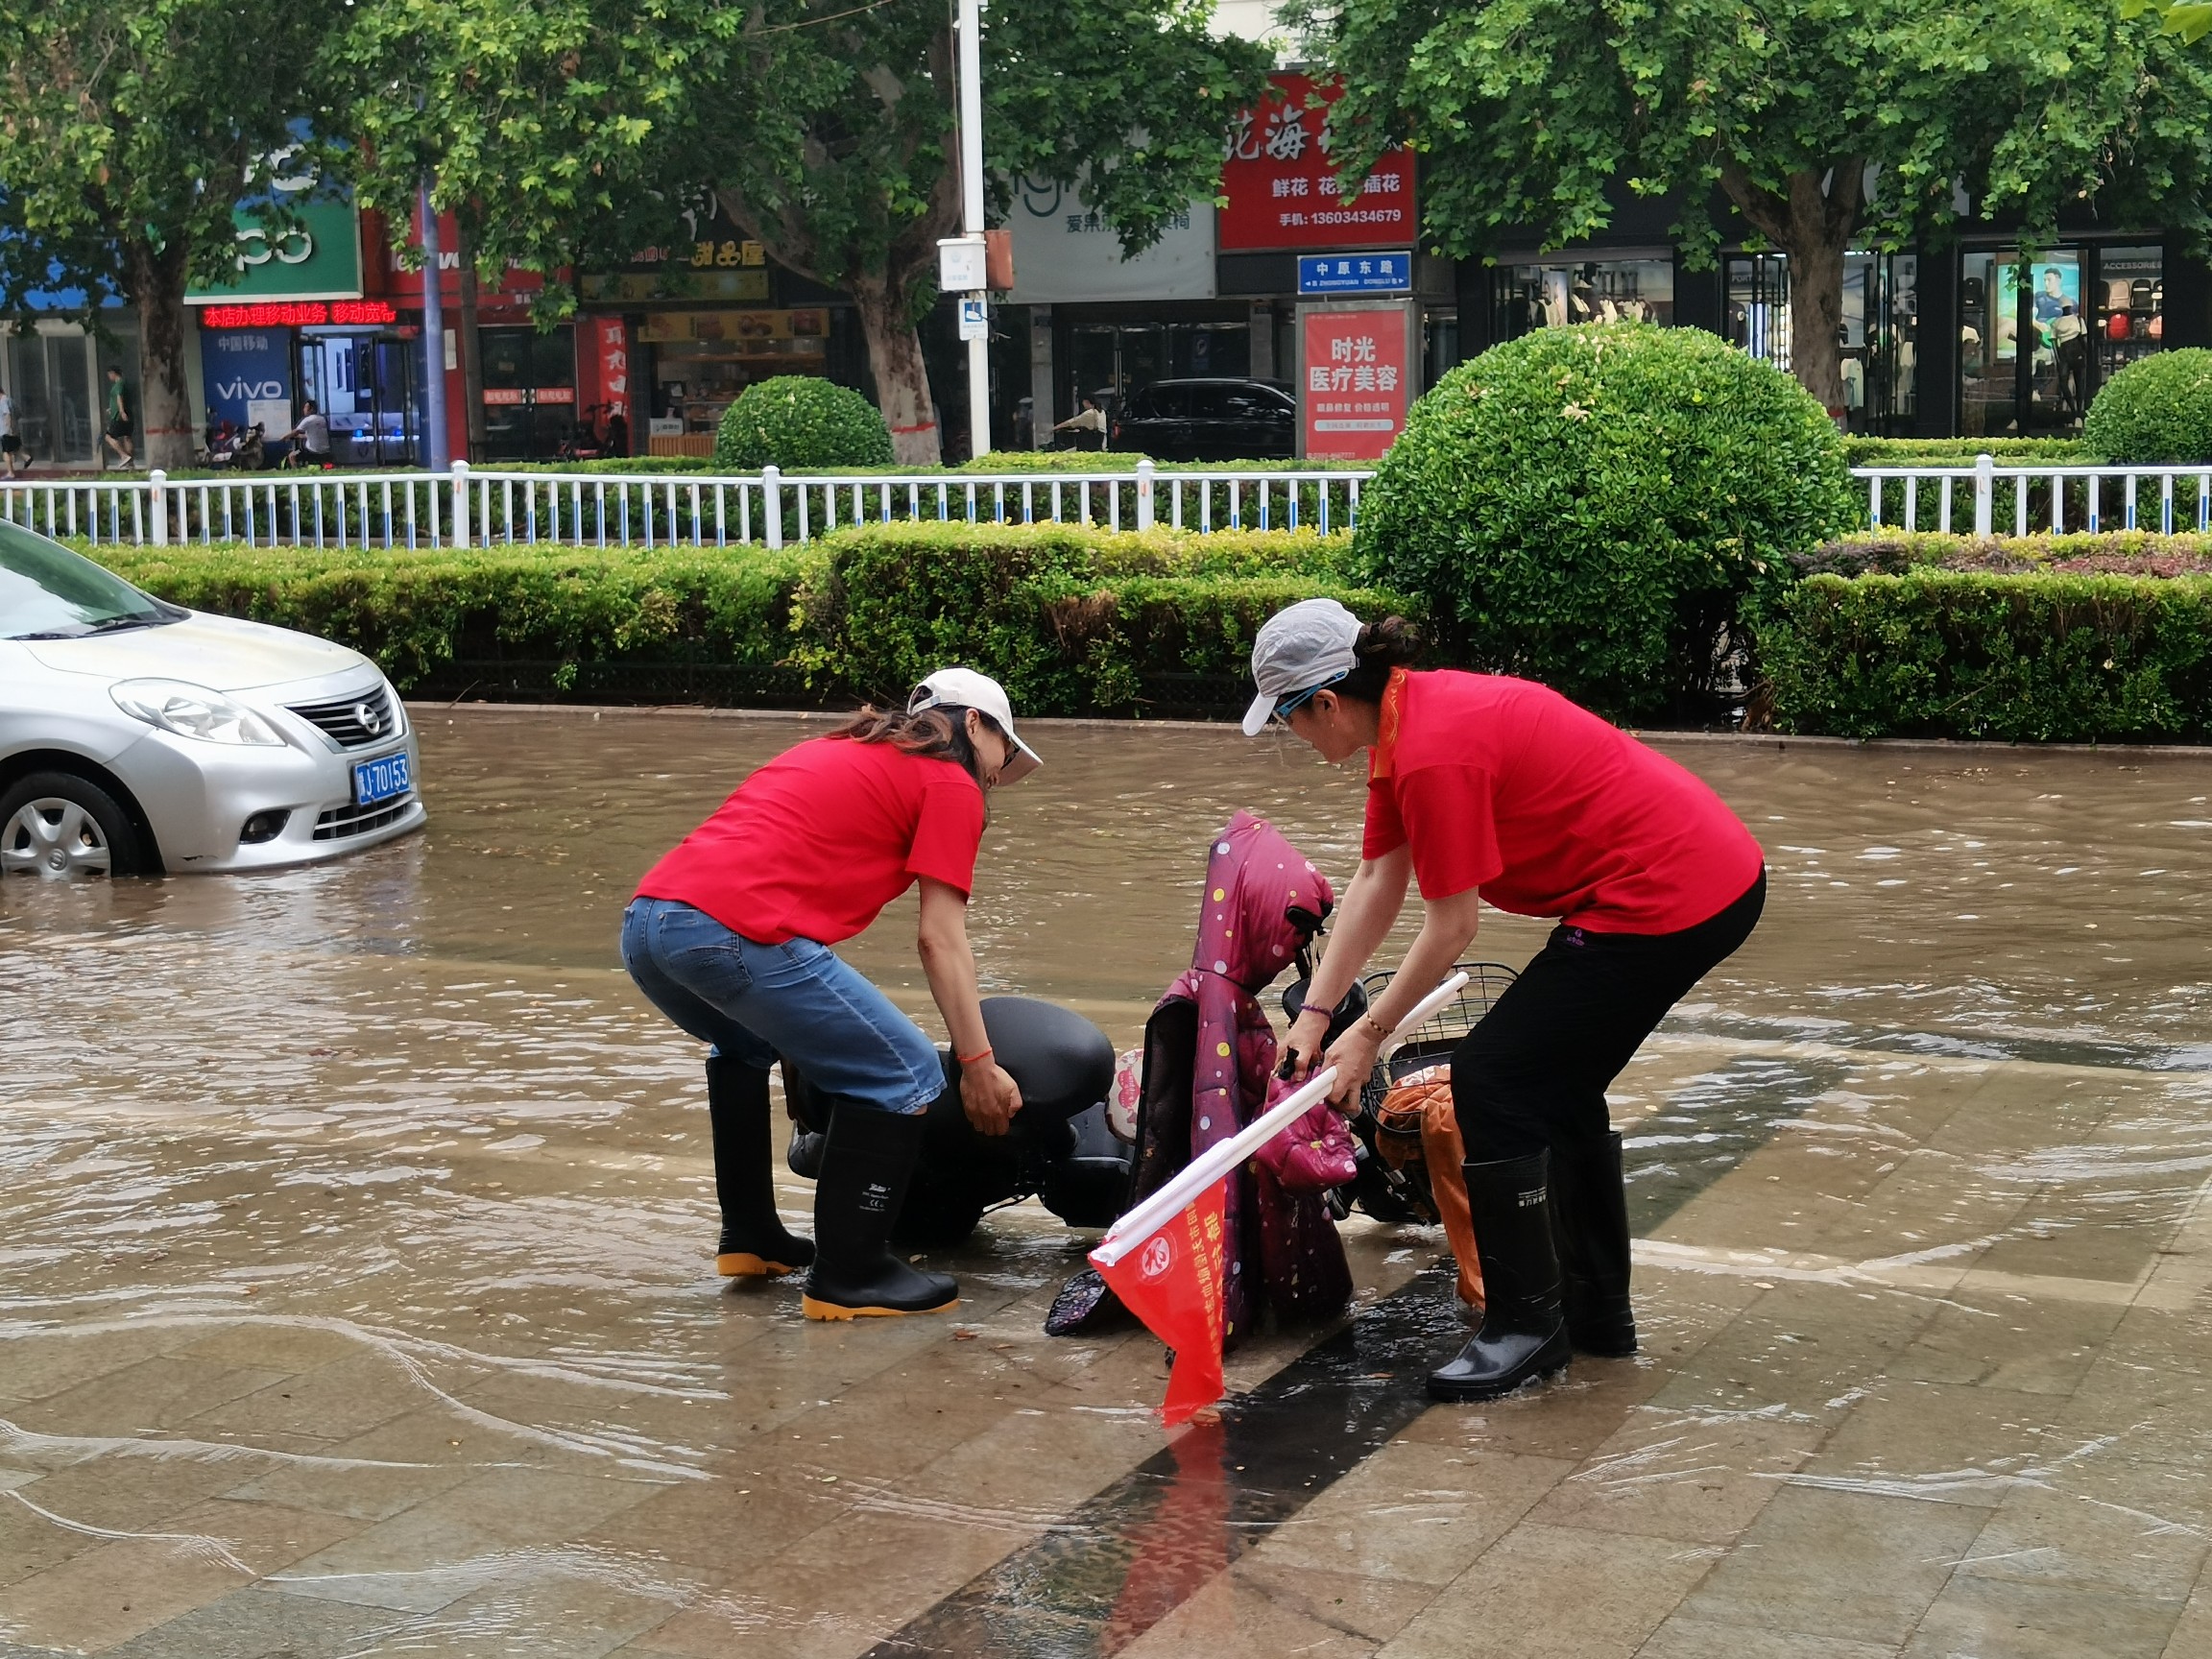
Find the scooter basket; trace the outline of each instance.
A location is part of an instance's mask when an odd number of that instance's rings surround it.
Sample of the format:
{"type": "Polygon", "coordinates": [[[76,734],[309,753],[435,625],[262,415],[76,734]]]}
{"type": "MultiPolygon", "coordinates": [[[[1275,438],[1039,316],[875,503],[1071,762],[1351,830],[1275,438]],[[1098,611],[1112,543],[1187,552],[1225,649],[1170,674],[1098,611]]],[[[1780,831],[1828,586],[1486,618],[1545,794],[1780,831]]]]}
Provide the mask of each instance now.
{"type": "MultiPolygon", "coordinates": [[[[1355,1195],[1361,1206],[1382,1219],[1433,1222],[1439,1218],[1423,1150],[1420,1111],[1384,1110],[1392,1086],[1419,1071],[1447,1061],[1462,1038],[1471,1031],[1516,974],[1502,963],[1467,962],[1455,967],[1468,974],[1468,982],[1454,998],[1424,1022],[1385,1064],[1379,1064],[1362,1086],[1358,1109],[1350,1125],[1367,1153],[1355,1195]]],[[[1393,974],[1386,971],[1366,976],[1361,985],[1371,1002],[1386,988],[1393,974]]]]}

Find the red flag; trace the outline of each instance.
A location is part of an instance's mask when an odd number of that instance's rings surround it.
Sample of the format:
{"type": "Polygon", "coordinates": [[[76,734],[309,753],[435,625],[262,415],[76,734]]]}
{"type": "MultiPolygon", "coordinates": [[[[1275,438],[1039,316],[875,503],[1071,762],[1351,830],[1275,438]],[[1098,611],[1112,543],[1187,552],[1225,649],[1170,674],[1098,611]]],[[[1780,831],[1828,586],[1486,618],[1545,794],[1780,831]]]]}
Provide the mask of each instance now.
{"type": "Polygon", "coordinates": [[[1214,1181],[1191,1202],[1110,1265],[1092,1258],[1115,1294],[1176,1355],[1162,1413],[1164,1422],[1171,1427],[1188,1421],[1196,1410],[1223,1395],[1223,1244],[1225,1179],[1214,1181]]]}

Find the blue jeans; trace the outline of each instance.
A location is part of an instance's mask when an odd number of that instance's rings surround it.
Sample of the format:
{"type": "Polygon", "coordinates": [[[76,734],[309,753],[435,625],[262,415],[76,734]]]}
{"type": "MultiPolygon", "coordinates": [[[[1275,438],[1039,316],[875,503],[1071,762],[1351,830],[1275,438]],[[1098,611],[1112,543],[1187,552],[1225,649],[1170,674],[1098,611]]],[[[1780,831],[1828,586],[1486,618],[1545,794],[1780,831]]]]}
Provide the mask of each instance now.
{"type": "Polygon", "coordinates": [[[919,1114],[948,1087],[942,1058],[931,1041],[864,976],[819,943],[800,938],[772,946],[748,939],[695,907],[671,900],[637,898],[626,909],[621,938],[625,966],[642,993],[678,1026],[723,1055],[765,1070],[781,1055],[815,1086],[832,1095],[896,1114],[919,1114]]]}

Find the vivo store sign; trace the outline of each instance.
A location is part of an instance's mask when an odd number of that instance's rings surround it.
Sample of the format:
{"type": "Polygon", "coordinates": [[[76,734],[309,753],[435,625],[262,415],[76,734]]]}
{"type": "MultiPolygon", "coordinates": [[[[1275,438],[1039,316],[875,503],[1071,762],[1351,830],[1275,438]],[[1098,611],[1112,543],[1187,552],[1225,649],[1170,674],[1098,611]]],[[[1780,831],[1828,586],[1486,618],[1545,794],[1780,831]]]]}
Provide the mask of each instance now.
{"type": "Polygon", "coordinates": [[[187,290],[186,302],[204,305],[250,300],[351,300],[364,294],[358,216],[349,188],[322,185],[313,174],[289,170],[290,152],[279,152],[263,162],[265,193],[239,204],[234,213],[233,280],[219,286],[195,284],[187,290]],[[279,204],[293,222],[276,228],[262,223],[254,207],[279,204]]]}

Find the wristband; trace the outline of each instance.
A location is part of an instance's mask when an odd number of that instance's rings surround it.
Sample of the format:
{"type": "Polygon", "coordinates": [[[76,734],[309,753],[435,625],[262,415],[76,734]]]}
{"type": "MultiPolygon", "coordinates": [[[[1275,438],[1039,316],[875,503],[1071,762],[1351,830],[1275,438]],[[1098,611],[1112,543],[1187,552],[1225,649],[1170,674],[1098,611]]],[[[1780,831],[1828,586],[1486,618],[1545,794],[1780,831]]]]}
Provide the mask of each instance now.
{"type": "Polygon", "coordinates": [[[971,1055],[955,1055],[956,1063],[964,1067],[991,1058],[995,1051],[993,1047],[988,1046],[971,1055]]]}
{"type": "Polygon", "coordinates": [[[1380,1040],[1387,1039],[1391,1033],[1391,1027],[1386,1026],[1376,1018],[1370,1009],[1362,1014],[1362,1022],[1372,1027],[1380,1040]]]}

